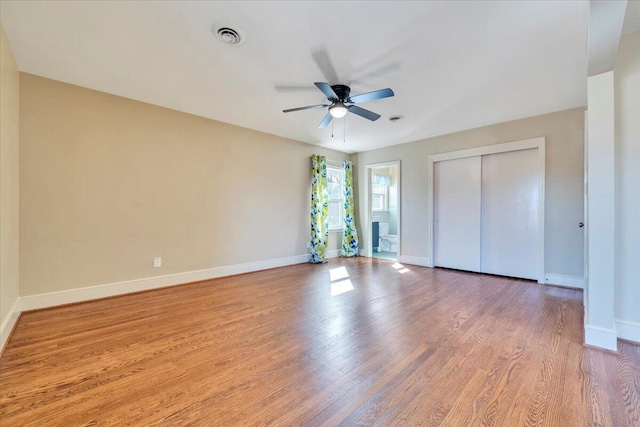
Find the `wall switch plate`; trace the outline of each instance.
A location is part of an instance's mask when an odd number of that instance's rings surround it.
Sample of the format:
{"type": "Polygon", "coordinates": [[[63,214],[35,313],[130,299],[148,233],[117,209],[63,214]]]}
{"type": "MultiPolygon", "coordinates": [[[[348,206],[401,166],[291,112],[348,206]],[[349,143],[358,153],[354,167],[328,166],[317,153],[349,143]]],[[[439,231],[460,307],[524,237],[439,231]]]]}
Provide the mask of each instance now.
{"type": "Polygon", "coordinates": [[[161,267],[162,260],[161,257],[154,257],[153,262],[153,264],[154,268],[161,267]]]}

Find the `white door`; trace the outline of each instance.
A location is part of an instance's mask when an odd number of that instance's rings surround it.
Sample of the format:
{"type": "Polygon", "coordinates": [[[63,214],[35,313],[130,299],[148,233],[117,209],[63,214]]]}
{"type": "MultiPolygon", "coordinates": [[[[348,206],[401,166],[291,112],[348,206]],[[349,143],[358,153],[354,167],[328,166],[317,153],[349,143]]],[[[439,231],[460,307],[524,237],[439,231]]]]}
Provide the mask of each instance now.
{"type": "Polygon", "coordinates": [[[481,157],[470,157],[458,159],[434,162],[434,265],[449,268],[473,271],[480,271],[481,205],[481,157]]]}
{"type": "Polygon", "coordinates": [[[487,155],[482,156],[482,206],[481,271],[486,273],[537,280],[539,275],[539,238],[540,174],[538,149],[528,149],[487,155]]]}

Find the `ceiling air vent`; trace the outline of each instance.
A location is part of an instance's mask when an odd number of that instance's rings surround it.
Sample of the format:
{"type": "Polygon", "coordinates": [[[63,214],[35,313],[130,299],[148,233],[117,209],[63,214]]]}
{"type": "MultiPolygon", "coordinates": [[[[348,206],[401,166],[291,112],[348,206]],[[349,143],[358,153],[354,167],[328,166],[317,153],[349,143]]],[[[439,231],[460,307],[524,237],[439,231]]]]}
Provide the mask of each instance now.
{"type": "Polygon", "coordinates": [[[244,41],[244,37],[242,31],[233,28],[225,23],[213,24],[212,31],[216,36],[219,39],[223,42],[228,44],[235,45],[242,44],[244,41]]]}

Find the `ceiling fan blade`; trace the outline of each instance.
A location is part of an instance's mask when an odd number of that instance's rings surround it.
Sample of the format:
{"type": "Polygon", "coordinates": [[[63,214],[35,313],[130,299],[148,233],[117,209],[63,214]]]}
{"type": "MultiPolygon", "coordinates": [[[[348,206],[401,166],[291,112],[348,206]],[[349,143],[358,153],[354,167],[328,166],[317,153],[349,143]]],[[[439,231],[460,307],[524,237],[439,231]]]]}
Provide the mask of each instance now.
{"type": "Polygon", "coordinates": [[[307,92],[314,91],[317,89],[313,89],[310,85],[301,86],[303,85],[274,85],[274,89],[278,92],[307,92]]]}
{"type": "Polygon", "coordinates": [[[340,98],[336,95],[336,94],[332,88],[328,83],[320,82],[315,82],[314,84],[324,93],[329,100],[336,100],[340,98]]]}
{"type": "Polygon", "coordinates": [[[348,86],[366,84],[367,81],[372,79],[381,77],[385,75],[399,70],[401,66],[397,63],[392,63],[382,67],[378,67],[377,69],[371,70],[365,73],[357,75],[357,77],[349,81],[348,86]]]}
{"type": "Polygon", "coordinates": [[[381,117],[380,115],[373,112],[354,105],[353,105],[346,107],[348,108],[350,112],[370,120],[375,121],[381,117]]]}
{"type": "Polygon", "coordinates": [[[321,129],[326,128],[329,124],[331,121],[333,117],[330,113],[331,112],[327,112],[327,113],[320,124],[318,128],[321,129]]]}
{"type": "Polygon", "coordinates": [[[348,99],[347,102],[352,103],[358,103],[394,96],[394,92],[389,88],[379,90],[358,95],[353,96],[348,99]]]}
{"type": "Polygon", "coordinates": [[[324,49],[318,49],[312,52],[312,56],[314,60],[327,80],[336,84],[339,80],[337,73],[328,55],[328,52],[324,49]]]}
{"type": "Polygon", "coordinates": [[[328,107],[330,105],[326,104],[317,104],[319,105],[314,105],[302,107],[294,108],[283,110],[284,113],[292,112],[297,111],[313,109],[328,107]]]}

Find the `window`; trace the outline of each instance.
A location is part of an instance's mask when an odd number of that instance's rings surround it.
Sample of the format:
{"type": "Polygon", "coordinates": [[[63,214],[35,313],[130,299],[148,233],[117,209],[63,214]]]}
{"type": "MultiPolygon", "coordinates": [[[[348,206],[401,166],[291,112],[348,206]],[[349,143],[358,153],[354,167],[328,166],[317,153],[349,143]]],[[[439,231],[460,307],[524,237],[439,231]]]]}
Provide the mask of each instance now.
{"type": "Polygon", "coordinates": [[[374,173],[371,178],[371,205],[372,211],[388,211],[389,207],[389,188],[391,185],[391,176],[383,174],[374,173]]]}
{"type": "Polygon", "coordinates": [[[328,211],[329,229],[334,230],[343,229],[344,192],[343,188],[344,176],[344,170],[340,168],[327,167],[327,175],[328,205],[328,211]]]}
{"type": "Polygon", "coordinates": [[[372,211],[388,211],[388,187],[384,186],[376,185],[372,185],[372,211]]]}

